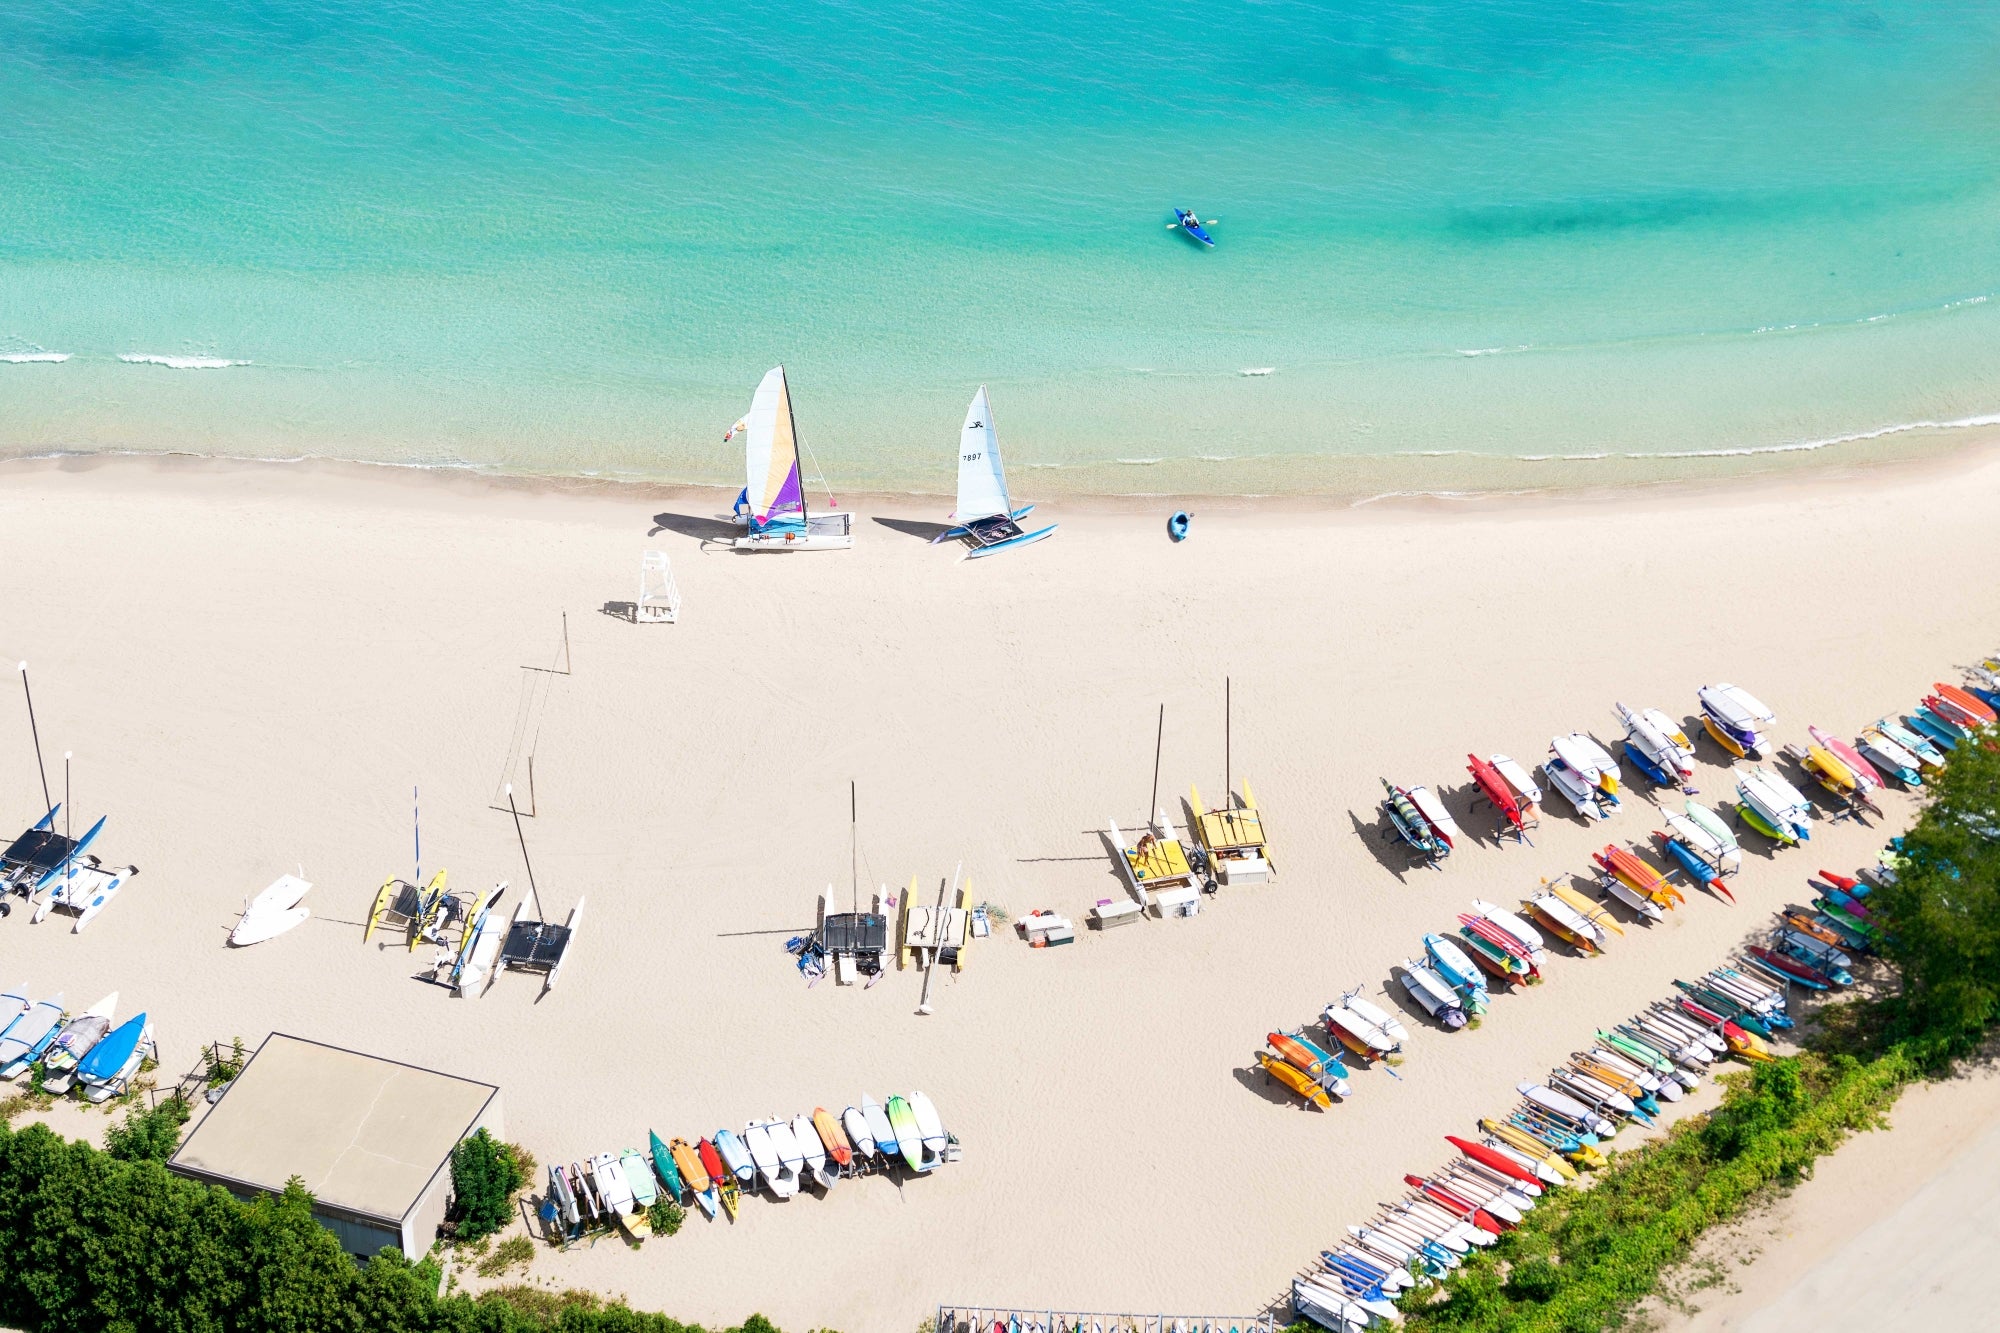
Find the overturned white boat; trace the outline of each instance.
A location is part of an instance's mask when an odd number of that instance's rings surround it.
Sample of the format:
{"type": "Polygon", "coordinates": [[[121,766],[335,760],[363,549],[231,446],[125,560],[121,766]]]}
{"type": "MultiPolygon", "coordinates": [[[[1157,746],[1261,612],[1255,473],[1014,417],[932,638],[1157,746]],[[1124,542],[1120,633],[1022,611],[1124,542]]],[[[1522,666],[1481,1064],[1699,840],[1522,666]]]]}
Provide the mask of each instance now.
{"type": "Polygon", "coordinates": [[[266,941],[295,927],[308,918],[310,911],[300,903],[312,885],[297,875],[284,874],[254,898],[246,902],[244,912],[229,938],[230,945],[240,947],[266,941]]]}

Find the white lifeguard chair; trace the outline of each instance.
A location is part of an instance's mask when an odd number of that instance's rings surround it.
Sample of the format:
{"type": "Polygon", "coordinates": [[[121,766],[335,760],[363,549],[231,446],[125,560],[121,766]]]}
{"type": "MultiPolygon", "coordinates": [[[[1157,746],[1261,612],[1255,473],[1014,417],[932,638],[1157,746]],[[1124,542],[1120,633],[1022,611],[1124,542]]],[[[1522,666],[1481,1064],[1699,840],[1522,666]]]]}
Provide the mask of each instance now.
{"type": "Polygon", "coordinates": [[[650,549],[642,554],[640,590],[632,612],[635,623],[677,623],[681,601],[680,594],[673,576],[668,552],[650,549]]]}

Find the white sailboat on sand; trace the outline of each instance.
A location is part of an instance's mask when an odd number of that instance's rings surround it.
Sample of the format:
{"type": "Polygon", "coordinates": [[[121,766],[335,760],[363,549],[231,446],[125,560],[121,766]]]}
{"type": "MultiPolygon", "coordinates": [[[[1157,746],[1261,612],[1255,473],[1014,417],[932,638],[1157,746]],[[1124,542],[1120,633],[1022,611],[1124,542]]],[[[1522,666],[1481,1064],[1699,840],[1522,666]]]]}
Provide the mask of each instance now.
{"type": "Polygon", "coordinates": [[[1028,532],[1019,523],[1035,506],[1012,507],[986,387],[982,385],[973,397],[962,428],[958,454],[957,504],[951,518],[956,524],[933,539],[933,544],[962,538],[970,547],[966,558],[976,558],[1039,541],[1054,532],[1056,524],[1028,532]]]}
{"type": "Polygon", "coordinates": [[[293,928],[309,917],[309,909],[301,905],[301,900],[312,886],[300,876],[282,875],[254,898],[247,901],[241,918],[229,937],[229,945],[243,947],[268,940],[293,928]]]}
{"type": "Polygon", "coordinates": [[[851,512],[833,509],[813,514],[805,494],[799,454],[799,440],[783,365],[768,371],[756,390],[749,413],[725,435],[725,443],[741,432],[745,437],[746,487],[736,502],[735,517],[746,533],[732,541],[735,549],[749,551],[785,551],[849,549],[853,543],[851,512]]]}

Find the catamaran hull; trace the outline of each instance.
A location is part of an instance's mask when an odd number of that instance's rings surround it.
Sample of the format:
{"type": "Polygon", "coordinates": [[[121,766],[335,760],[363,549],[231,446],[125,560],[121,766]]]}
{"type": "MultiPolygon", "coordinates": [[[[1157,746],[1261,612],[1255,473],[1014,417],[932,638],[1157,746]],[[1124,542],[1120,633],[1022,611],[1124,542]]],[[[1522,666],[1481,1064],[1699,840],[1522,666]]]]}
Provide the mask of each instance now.
{"type": "Polygon", "coordinates": [[[795,552],[852,549],[853,543],[852,533],[830,534],[755,534],[736,538],[731,544],[735,550],[750,552],[795,552]]]}
{"type": "Polygon", "coordinates": [[[965,559],[979,559],[1006,550],[1029,545],[1044,539],[1054,533],[1057,525],[1051,525],[1047,527],[987,545],[980,546],[968,552],[965,559]]]}

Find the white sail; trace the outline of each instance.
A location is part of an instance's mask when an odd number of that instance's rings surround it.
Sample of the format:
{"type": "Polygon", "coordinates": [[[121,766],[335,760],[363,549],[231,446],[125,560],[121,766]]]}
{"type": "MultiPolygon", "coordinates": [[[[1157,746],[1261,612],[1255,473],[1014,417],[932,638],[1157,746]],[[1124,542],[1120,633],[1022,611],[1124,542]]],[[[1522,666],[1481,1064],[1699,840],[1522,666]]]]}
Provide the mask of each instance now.
{"type": "Polygon", "coordinates": [[[961,523],[1011,514],[1001,457],[986,388],[982,384],[972,400],[965,418],[960,441],[956,508],[952,517],[961,523]]]}

